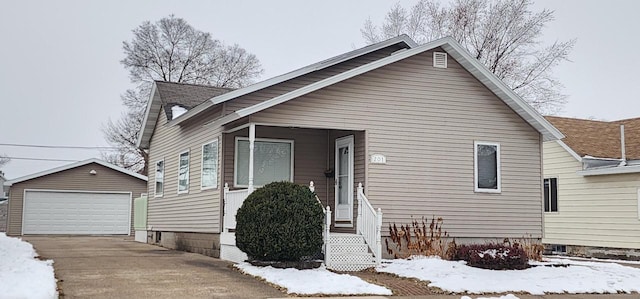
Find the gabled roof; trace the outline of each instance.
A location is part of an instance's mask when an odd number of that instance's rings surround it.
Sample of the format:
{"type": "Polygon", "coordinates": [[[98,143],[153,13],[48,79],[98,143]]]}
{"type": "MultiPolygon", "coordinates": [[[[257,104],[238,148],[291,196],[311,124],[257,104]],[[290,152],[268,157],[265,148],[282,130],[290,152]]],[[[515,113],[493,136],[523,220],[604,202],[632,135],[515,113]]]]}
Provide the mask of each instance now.
{"type": "Polygon", "coordinates": [[[362,56],[393,45],[402,44],[407,48],[413,48],[419,46],[408,36],[402,33],[402,35],[377,43],[373,44],[348,52],[336,56],[272,78],[240,89],[235,90],[226,94],[211,98],[209,102],[204,103],[186,113],[175,120],[171,121],[169,125],[176,125],[203,111],[212,106],[257,91],[315,71],[327,68],[352,59],[358,57],[362,56]]]}
{"type": "Polygon", "coordinates": [[[77,162],[59,167],[25,176],[10,180],[9,180],[4,183],[4,186],[10,186],[14,184],[29,180],[63,171],[93,163],[95,163],[103,166],[123,173],[142,180],[147,181],[147,177],[104,161],[97,159],[93,158],[82,161],[77,162]]]}
{"type": "Polygon", "coordinates": [[[159,111],[163,107],[168,120],[172,120],[173,117],[171,108],[176,105],[187,109],[191,109],[213,97],[232,91],[234,89],[226,88],[221,88],[203,85],[159,81],[155,81],[152,89],[145,113],[142,129],[138,138],[138,145],[147,146],[157,120],[159,111]]]}
{"type": "Polygon", "coordinates": [[[635,118],[616,121],[601,121],[562,117],[548,116],[547,119],[566,136],[562,141],[578,155],[582,157],[588,156],[600,158],[622,159],[621,150],[620,127],[621,124],[625,125],[625,146],[626,158],[630,160],[635,160],[640,159],[640,118],[635,118]]]}
{"type": "MultiPolygon", "coordinates": [[[[298,89],[227,115],[213,122],[212,126],[223,125],[301,96],[359,75],[407,58],[439,47],[443,49],[461,65],[496,95],[507,105],[528,123],[543,135],[544,141],[562,139],[563,135],[541,115],[514,92],[477,60],[470,55],[463,47],[450,37],[445,37],[408,50],[396,53],[392,55],[305,86],[298,89]]],[[[191,112],[196,113],[194,108],[191,112]]]]}

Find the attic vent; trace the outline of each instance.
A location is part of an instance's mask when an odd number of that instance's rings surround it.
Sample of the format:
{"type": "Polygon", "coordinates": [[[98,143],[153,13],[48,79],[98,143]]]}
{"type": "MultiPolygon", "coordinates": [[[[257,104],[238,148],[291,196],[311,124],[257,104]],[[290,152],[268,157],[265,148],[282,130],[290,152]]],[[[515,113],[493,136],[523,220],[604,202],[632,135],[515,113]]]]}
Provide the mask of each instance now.
{"type": "Polygon", "coordinates": [[[447,53],[441,52],[434,52],[433,55],[433,66],[437,68],[447,68],[447,53]]]}

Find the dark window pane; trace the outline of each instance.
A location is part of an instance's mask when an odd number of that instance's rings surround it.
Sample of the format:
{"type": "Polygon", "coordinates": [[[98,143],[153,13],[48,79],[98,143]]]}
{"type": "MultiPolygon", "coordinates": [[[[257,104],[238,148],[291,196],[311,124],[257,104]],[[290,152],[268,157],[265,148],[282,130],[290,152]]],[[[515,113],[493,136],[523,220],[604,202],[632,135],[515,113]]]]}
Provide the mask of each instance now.
{"type": "Polygon", "coordinates": [[[551,178],[550,180],[550,184],[551,206],[551,210],[552,212],[556,212],[558,211],[557,204],[557,179],[555,178],[551,178]]]}
{"type": "Polygon", "coordinates": [[[549,191],[550,193],[549,179],[544,179],[544,210],[545,212],[549,212],[550,203],[549,202],[550,196],[549,191]]]}
{"type": "Polygon", "coordinates": [[[498,189],[497,178],[497,146],[493,145],[477,144],[477,150],[478,188],[483,189],[498,189]]]}

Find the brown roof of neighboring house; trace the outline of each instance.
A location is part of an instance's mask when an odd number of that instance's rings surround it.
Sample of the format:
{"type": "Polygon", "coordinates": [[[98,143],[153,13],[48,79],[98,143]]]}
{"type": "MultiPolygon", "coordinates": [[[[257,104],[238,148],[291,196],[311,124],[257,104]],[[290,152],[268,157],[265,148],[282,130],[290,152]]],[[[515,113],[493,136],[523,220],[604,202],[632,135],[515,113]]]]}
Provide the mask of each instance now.
{"type": "Polygon", "coordinates": [[[172,112],[171,108],[176,105],[180,106],[188,110],[214,97],[234,90],[230,88],[222,88],[210,86],[193,84],[180,83],[160,81],[156,81],[156,87],[161,99],[167,119],[172,120],[172,112]]]}
{"type": "Polygon", "coordinates": [[[547,116],[546,119],[550,122],[566,136],[562,141],[581,157],[588,156],[603,158],[610,158],[621,159],[620,125],[624,123],[626,159],[631,160],[640,159],[640,118],[636,118],[613,121],[602,121],[560,117],[551,116],[547,116]]]}

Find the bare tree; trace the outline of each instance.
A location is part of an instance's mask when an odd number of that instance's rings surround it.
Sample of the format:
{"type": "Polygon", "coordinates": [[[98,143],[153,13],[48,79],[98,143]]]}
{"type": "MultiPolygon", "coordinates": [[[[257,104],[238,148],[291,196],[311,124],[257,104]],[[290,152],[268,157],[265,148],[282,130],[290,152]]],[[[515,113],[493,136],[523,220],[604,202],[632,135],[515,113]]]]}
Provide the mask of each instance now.
{"type": "Polygon", "coordinates": [[[4,166],[10,162],[12,160],[9,157],[3,154],[0,154],[0,168],[4,166]]]}
{"type": "Polygon", "coordinates": [[[531,0],[456,0],[444,6],[433,0],[421,0],[407,11],[399,3],[391,8],[381,26],[376,26],[371,19],[366,20],[361,32],[367,42],[372,43],[405,33],[419,43],[423,43],[446,36],[451,36],[492,72],[531,105],[542,113],[553,114],[561,110],[566,101],[566,95],[561,93],[563,86],[552,74],[553,68],[567,59],[577,40],[557,41],[550,45],[543,45],[540,41],[545,25],[554,19],[552,11],[546,9],[536,12],[531,11],[531,0]]]}
{"type": "Polygon", "coordinates": [[[152,82],[155,80],[209,85],[220,87],[238,88],[248,85],[264,71],[257,57],[236,44],[227,46],[221,41],[213,39],[210,34],[195,29],[184,20],[171,15],[153,23],[147,21],[133,30],[133,40],[123,42],[123,49],[125,57],[121,62],[128,71],[131,81],[138,87],[126,91],[121,97],[122,103],[128,110],[116,121],[109,120],[103,127],[103,132],[108,143],[121,150],[114,153],[102,152],[103,158],[120,166],[147,174],[147,153],[135,146],[141,128],[152,82]]]}

